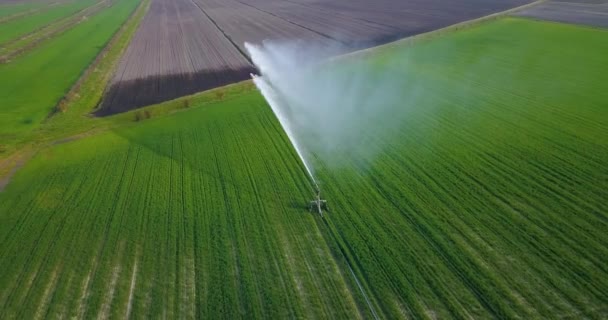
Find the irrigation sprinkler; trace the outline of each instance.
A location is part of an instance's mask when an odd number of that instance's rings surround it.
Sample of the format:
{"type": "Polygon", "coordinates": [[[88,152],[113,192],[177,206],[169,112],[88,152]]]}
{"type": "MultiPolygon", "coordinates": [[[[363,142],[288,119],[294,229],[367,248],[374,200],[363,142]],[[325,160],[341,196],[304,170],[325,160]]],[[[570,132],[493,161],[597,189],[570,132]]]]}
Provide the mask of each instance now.
{"type": "Polygon", "coordinates": [[[309,211],[312,212],[313,210],[317,211],[323,218],[323,210],[329,211],[328,207],[327,202],[326,200],[321,199],[320,192],[320,190],[317,186],[316,190],[317,192],[315,198],[309,202],[309,211]]]}
{"type": "MultiPolygon", "coordinates": [[[[320,195],[320,189],[313,175],[309,165],[302,153],[302,150],[292,129],[292,127],[286,112],[280,106],[281,97],[280,92],[277,92],[271,82],[266,78],[250,73],[254,83],[265,98],[285,132],[293,146],[298,156],[301,160],[312,183],[316,192],[315,198],[309,202],[309,210],[311,213],[314,209],[323,218],[323,210],[328,210],[327,201],[322,199],[320,195]]],[[[256,47],[245,43],[248,51],[257,50],[256,47]]]]}

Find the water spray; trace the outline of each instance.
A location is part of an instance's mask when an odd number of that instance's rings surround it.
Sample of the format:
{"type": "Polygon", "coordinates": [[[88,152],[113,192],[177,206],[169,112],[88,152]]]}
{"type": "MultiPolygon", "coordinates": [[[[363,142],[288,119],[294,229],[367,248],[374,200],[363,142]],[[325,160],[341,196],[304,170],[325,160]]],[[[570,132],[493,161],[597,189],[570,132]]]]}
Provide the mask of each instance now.
{"type": "MultiPolygon", "coordinates": [[[[328,209],[326,200],[321,199],[321,193],[319,185],[315,178],[310,164],[304,155],[304,151],[298,140],[288,114],[285,112],[286,108],[281,108],[287,103],[282,98],[279,91],[274,88],[272,84],[272,79],[268,79],[273,75],[262,76],[251,74],[252,79],[257,88],[262,94],[271,108],[278,120],[300,159],[313,186],[314,195],[314,199],[309,202],[309,209],[312,213],[313,210],[323,216],[323,211],[328,209]]],[[[246,43],[245,45],[253,60],[263,73],[265,65],[264,56],[260,52],[257,46],[246,43]]]]}
{"type": "MultiPolygon", "coordinates": [[[[396,123],[402,113],[395,108],[404,105],[401,92],[405,86],[397,78],[382,72],[375,66],[371,69],[362,64],[349,65],[347,69],[332,69],[323,63],[333,49],[309,43],[302,45],[290,43],[265,42],[261,45],[244,44],[251,58],[261,75],[252,75],[253,81],[268,103],[293,146],[304,167],[313,187],[313,199],[308,203],[310,212],[315,211],[322,217],[324,212],[328,210],[327,201],[321,198],[321,191],[314,175],[314,168],[306,156],[313,154],[327,165],[336,164],[332,156],[333,152],[356,151],[352,154],[361,157],[363,150],[367,156],[378,151],[378,139],[373,139],[375,146],[365,142],[369,131],[376,137],[396,123]]],[[[333,238],[346,265],[369,309],[374,319],[380,319],[364,288],[362,279],[357,276],[346,253],[347,242],[327,219],[322,219],[321,226],[326,226],[328,235],[333,238]]]]}
{"type": "Polygon", "coordinates": [[[295,136],[293,129],[287,117],[283,112],[279,104],[280,98],[269,82],[263,77],[254,74],[250,74],[255,84],[267,101],[293,146],[298,156],[302,162],[313,186],[315,194],[315,198],[309,202],[309,211],[315,211],[323,217],[323,210],[328,210],[327,201],[322,199],[320,188],[314,176],[310,166],[303,154],[303,151],[295,136]]]}

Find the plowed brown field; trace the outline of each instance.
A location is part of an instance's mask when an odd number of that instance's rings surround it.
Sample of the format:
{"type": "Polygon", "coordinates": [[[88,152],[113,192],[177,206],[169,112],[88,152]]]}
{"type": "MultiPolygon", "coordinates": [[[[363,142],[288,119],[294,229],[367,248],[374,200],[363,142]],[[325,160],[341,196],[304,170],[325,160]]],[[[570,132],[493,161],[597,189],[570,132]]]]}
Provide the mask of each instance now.
{"type": "Polygon", "coordinates": [[[529,0],[458,0],[421,0],[405,1],[389,0],[369,1],[323,0],[319,1],[301,0],[286,1],[270,0],[153,0],[150,10],[126,52],[107,91],[98,112],[99,116],[113,114],[246,79],[253,69],[244,52],[243,42],[260,42],[266,39],[299,39],[330,44],[353,50],[376,45],[501,11],[530,2],[529,0]]]}

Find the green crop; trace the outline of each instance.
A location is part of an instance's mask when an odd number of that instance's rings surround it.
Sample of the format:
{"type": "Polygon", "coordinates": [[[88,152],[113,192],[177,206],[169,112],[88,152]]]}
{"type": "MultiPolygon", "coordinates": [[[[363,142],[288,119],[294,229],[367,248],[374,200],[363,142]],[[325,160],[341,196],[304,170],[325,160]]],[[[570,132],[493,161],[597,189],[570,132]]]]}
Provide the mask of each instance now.
{"type": "MultiPolygon", "coordinates": [[[[411,99],[412,87],[403,87],[403,109],[407,114],[389,136],[369,129],[364,140],[385,146],[373,156],[363,148],[336,155],[339,165],[317,156],[314,165],[331,210],[322,218],[306,210],[313,191],[300,161],[268,106],[257,92],[244,91],[215,102],[193,103],[179,112],[43,149],[17,173],[0,197],[0,318],[31,318],[35,316],[127,317],[274,318],[371,318],[371,313],[350,272],[350,265],[377,314],[384,318],[544,318],[567,317],[604,318],[608,312],[607,236],[608,100],[608,55],[608,31],[510,18],[422,41],[412,46],[387,49],[350,63],[382,64],[399,59],[404,79],[415,78],[418,99],[411,99]]],[[[123,114],[105,120],[125,120],[123,114]]]]}
{"type": "Polygon", "coordinates": [[[16,4],[12,4],[0,5],[0,21],[4,20],[2,19],[14,18],[14,15],[21,14],[29,10],[39,7],[43,6],[43,4],[37,3],[20,3],[16,4]]]}
{"type": "Polygon", "coordinates": [[[78,1],[70,3],[51,6],[39,11],[2,24],[0,24],[0,46],[10,40],[16,39],[56,21],[74,14],[83,9],[94,4],[95,0],[88,0],[84,1],[78,1]]]}
{"type": "Polygon", "coordinates": [[[139,0],[120,0],[113,5],[37,48],[33,51],[7,64],[0,65],[0,94],[2,101],[0,108],[0,139],[3,141],[15,139],[37,127],[49,114],[56,104],[78,79],[82,73],[136,7],[139,0]]]}

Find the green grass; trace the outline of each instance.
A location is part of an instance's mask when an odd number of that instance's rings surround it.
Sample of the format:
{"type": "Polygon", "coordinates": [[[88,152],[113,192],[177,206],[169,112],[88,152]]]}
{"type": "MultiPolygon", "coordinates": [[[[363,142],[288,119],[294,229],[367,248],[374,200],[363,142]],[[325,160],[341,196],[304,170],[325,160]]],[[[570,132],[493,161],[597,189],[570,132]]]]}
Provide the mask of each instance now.
{"type": "Polygon", "coordinates": [[[62,18],[66,17],[94,4],[96,0],[86,0],[84,1],[77,1],[69,3],[52,6],[45,10],[38,12],[1,24],[0,25],[0,46],[10,40],[18,38],[56,21],[62,18]]]}
{"type": "MultiPolygon", "coordinates": [[[[66,159],[42,188],[48,191],[39,204],[50,214],[55,211],[59,216],[29,225],[47,236],[43,239],[31,238],[25,246],[34,250],[32,255],[20,255],[16,264],[27,262],[36,268],[50,266],[50,271],[36,279],[35,283],[46,283],[56,277],[59,284],[52,294],[51,314],[65,309],[66,316],[78,315],[81,282],[91,269],[90,292],[83,315],[88,318],[100,314],[107,296],[105,288],[115,287],[112,315],[119,318],[125,313],[133,270],[138,264],[133,313],[141,315],[167,315],[180,318],[195,314],[212,318],[219,315],[229,318],[250,316],[278,318],[324,316],[345,317],[356,312],[354,302],[311,215],[305,214],[296,204],[307,196],[306,178],[299,169],[286,140],[278,140],[280,129],[269,112],[263,112],[263,100],[258,95],[249,95],[218,105],[182,113],[176,117],[150,121],[144,125],[56,147],[31,162],[32,174],[41,169],[50,158],[66,159]],[[84,175],[89,177],[79,186],[64,189],[51,181],[62,183],[84,175]],[[49,260],[35,252],[36,243],[48,243],[49,260]],[[250,131],[260,134],[253,145],[248,139],[250,131]],[[278,144],[262,155],[258,148],[278,144]],[[65,206],[55,200],[60,198],[69,199],[65,206]],[[67,156],[75,149],[80,150],[77,157],[67,156]],[[69,256],[61,254],[67,247],[71,247],[69,256]],[[46,237],[57,237],[53,246],[46,237]],[[42,230],[65,230],[61,234],[42,230]],[[269,177],[259,181],[258,175],[269,177]],[[252,102],[260,107],[249,108],[252,102]]],[[[29,316],[36,313],[36,304],[23,307],[22,303],[47,300],[42,290],[29,295],[5,297],[4,316],[29,316]]],[[[9,234],[23,232],[18,221],[26,215],[2,216],[11,219],[2,225],[18,227],[9,234]]],[[[23,282],[15,273],[3,273],[3,284],[23,282]]],[[[15,180],[14,191],[26,187],[15,180]]]]}
{"type": "MultiPolygon", "coordinates": [[[[373,129],[365,131],[364,141],[380,140],[388,146],[373,158],[364,148],[335,155],[340,167],[319,156],[314,164],[332,210],[322,220],[305,209],[311,193],[304,170],[268,107],[255,91],[237,90],[222,101],[196,100],[190,109],[41,150],[14,178],[0,197],[0,296],[0,318],[32,318],[35,314],[94,317],[131,315],[205,318],[272,317],[370,318],[370,313],[344,262],[348,260],[378,314],[385,318],[495,318],[605,318],[608,314],[608,269],[603,258],[608,254],[608,186],[608,93],[606,67],[608,63],[608,32],[574,26],[508,18],[369,56],[362,63],[385,64],[396,59],[401,67],[389,66],[409,81],[403,88],[403,119],[388,136],[373,129]]],[[[123,123],[132,113],[103,119],[123,123]]],[[[150,109],[157,116],[174,102],[150,109]]]]}
{"type": "Polygon", "coordinates": [[[0,20],[9,16],[17,14],[28,10],[43,6],[43,4],[31,3],[16,3],[18,4],[14,4],[0,5],[0,20]]]}
{"type": "Polygon", "coordinates": [[[53,109],[57,103],[70,88],[122,24],[133,11],[138,4],[138,0],[120,0],[113,5],[29,53],[8,64],[0,65],[0,96],[3,102],[0,106],[0,139],[11,141],[16,140],[39,125],[53,109]]]}

